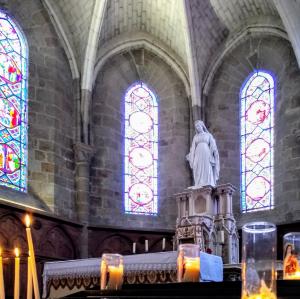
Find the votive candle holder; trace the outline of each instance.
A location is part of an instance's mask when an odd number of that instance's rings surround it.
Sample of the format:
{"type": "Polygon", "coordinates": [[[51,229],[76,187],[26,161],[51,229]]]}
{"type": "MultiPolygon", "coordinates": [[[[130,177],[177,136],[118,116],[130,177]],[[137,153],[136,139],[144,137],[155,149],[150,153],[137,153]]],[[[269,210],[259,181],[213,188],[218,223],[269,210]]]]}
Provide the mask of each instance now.
{"type": "Polygon", "coordinates": [[[123,260],[123,256],[119,254],[110,254],[106,253],[102,255],[101,263],[101,267],[100,271],[101,275],[100,282],[100,286],[101,290],[117,290],[121,289],[123,283],[124,269],[123,260]]]}
{"type": "Polygon", "coordinates": [[[181,244],[178,249],[177,266],[177,278],[178,282],[199,282],[200,274],[200,249],[199,245],[193,244],[181,244]]]}
{"type": "Polygon", "coordinates": [[[300,255],[300,233],[298,232],[290,232],[292,233],[285,234],[283,238],[283,278],[286,280],[299,280],[300,278],[299,253],[300,255]]]}
{"type": "Polygon", "coordinates": [[[266,222],[250,222],[252,223],[245,224],[242,229],[242,299],[277,299],[276,288],[276,272],[277,238],[276,227],[274,224],[266,222]]]}

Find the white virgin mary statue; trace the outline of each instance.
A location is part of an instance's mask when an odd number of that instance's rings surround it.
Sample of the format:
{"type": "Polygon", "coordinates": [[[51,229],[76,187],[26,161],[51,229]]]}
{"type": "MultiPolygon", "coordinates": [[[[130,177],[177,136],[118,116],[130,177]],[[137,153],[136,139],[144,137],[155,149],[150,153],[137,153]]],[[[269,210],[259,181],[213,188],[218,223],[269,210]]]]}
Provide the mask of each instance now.
{"type": "Polygon", "coordinates": [[[195,184],[195,187],[199,187],[209,185],[215,187],[217,181],[219,177],[220,164],[219,159],[219,155],[215,140],[213,136],[209,133],[205,125],[200,119],[195,122],[196,133],[193,139],[189,154],[186,157],[189,162],[191,168],[193,172],[193,176],[195,184]]]}

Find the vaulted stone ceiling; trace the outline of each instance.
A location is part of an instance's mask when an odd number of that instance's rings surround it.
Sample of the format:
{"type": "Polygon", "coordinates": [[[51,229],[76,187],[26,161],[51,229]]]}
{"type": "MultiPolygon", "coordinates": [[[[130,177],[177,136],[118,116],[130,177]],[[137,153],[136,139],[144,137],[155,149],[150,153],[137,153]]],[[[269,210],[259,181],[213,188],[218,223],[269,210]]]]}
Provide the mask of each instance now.
{"type": "MultiPolygon", "coordinates": [[[[186,28],[185,24],[185,12],[183,8],[182,0],[108,0],[100,33],[99,46],[102,46],[116,37],[125,34],[140,32],[145,32],[151,35],[155,39],[166,45],[171,49],[187,64],[186,28]]],[[[186,1],[191,6],[192,12],[197,18],[201,18],[200,22],[205,23],[204,28],[194,26],[194,33],[196,38],[200,36],[199,45],[207,46],[204,41],[206,35],[209,40],[213,38],[220,41],[226,36],[224,28],[231,32],[247,19],[259,15],[278,15],[272,0],[198,0],[196,1],[186,1]],[[201,28],[204,32],[196,32],[201,28]],[[216,32],[210,35],[209,31],[214,31],[216,32]],[[210,9],[214,9],[213,16],[210,9]]],[[[44,0],[50,3],[56,10],[62,22],[67,25],[67,30],[73,43],[79,64],[83,63],[83,58],[91,23],[95,0],[44,0]]],[[[194,25],[197,20],[193,20],[194,25]]]]}
{"type": "MultiPolygon", "coordinates": [[[[103,22],[99,23],[97,42],[92,44],[98,52],[108,44],[112,44],[123,37],[138,34],[144,33],[151,37],[153,43],[165,46],[176,54],[186,68],[186,74],[191,69],[191,65],[196,62],[200,79],[211,58],[221,44],[225,41],[227,36],[236,31],[250,19],[269,17],[280,19],[273,0],[107,0],[107,4],[102,14],[103,22]],[[184,9],[184,2],[188,8],[184,9]]],[[[98,2],[103,0],[41,0],[50,5],[56,13],[56,21],[62,24],[66,35],[75,54],[79,72],[81,72],[87,56],[87,52],[91,47],[88,37],[90,32],[95,30],[92,19],[98,2]]]]}
{"type": "Polygon", "coordinates": [[[184,12],[181,0],[109,0],[107,6],[100,38],[100,46],[117,36],[128,33],[145,32],[152,35],[153,39],[157,39],[175,51],[179,57],[186,61],[185,31],[184,22],[184,12]]]}
{"type": "Polygon", "coordinates": [[[68,36],[69,41],[74,45],[74,51],[76,54],[79,64],[83,63],[84,52],[88,37],[91,22],[95,1],[96,0],[46,0],[44,1],[50,3],[58,17],[59,21],[63,24],[65,32],[68,36]]]}
{"type": "Polygon", "coordinates": [[[226,26],[229,31],[233,31],[237,30],[240,25],[246,23],[249,18],[253,18],[259,16],[278,16],[277,10],[272,0],[231,0],[227,1],[221,0],[210,0],[211,4],[222,23],[226,26]]]}

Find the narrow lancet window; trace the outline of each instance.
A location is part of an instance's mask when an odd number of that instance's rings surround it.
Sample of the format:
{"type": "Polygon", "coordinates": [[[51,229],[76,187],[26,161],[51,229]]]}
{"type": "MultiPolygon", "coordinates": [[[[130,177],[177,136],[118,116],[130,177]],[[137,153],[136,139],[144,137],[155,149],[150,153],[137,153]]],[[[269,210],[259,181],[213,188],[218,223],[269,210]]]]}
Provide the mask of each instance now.
{"type": "Polygon", "coordinates": [[[241,155],[241,200],[242,212],[247,212],[271,209],[274,207],[273,188],[273,152],[274,118],[274,104],[275,100],[274,79],[267,71],[254,71],[245,82],[241,90],[240,97],[241,113],[240,117],[241,155]]]}
{"type": "Polygon", "coordinates": [[[156,215],[158,210],[158,185],[157,180],[158,142],[158,109],[157,100],[153,92],[149,89],[145,83],[138,82],[129,87],[125,95],[125,154],[124,158],[125,172],[125,190],[124,194],[125,208],[125,213],[149,215],[156,215]]]}
{"type": "Polygon", "coordinates": [[[0,11],[0,185],[12,188],[16,190],[23,191],[27,191],[27,96],[27,78],[28,74],[27,70],[28,54],[25,38],[18,26],[5,12],[0,11]]]}

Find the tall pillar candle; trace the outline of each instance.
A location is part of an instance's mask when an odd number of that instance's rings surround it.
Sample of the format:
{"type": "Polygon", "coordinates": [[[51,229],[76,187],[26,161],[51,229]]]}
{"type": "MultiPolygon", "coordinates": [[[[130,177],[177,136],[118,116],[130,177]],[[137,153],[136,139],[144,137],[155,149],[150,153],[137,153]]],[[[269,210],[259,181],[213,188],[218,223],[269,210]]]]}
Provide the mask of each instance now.
{"type": "Polygon", "coordinates": [[[162,251],[166,250],[165,249],[166,244],[166,240],[164,237],[162,240],[162,251]]]}
{"type": "Polygon", "coordinates": [[[33,283],[32,276],[32,259],[30,255],[30,251],[29,253],[28,258],[28,263],[27,280],[27,299],[32,299],[32,281],[33,283]]]}
{"type": "Polygon", "coordinates": [[[145,252],[148,252],[148,240],[145,240],[145,252]]]}
{"type": "Polygon", "coordinates": [[[133,248],[132,251],[134,255],[136,252],[136,243],[134,241],[133,246],[133,248]]]}
{"type": "Polygon", "coordinates": [[[4,282],[3,267],[2,250],[2,248],[0,248],[0,299],[5,299],[5,289],[4,282]]]}
{"type": "Polygon", "coordinates": [[[34,249],[33,244],[30,226],[30,216],[27,214],[25,218],[26,229],[26,233],[27,237],[29,250],[31,255],[31,266],[33,282],[34,291],[35,299],[40,299],[40,295],[38,283],[36,266],[34,249]]]}
{"type": "Polygon", "coordinates": [[[19,299],[20,293],[20,263],[19,252],[18,248],[15,248],[15,269],[14,286],[14,299],[19,299]]]}

